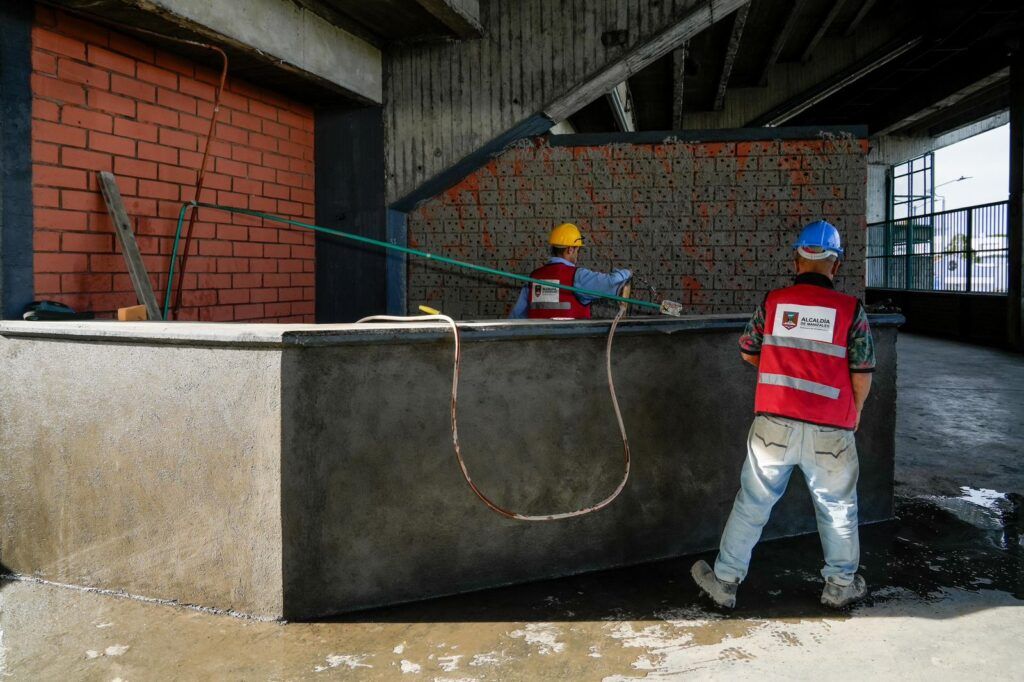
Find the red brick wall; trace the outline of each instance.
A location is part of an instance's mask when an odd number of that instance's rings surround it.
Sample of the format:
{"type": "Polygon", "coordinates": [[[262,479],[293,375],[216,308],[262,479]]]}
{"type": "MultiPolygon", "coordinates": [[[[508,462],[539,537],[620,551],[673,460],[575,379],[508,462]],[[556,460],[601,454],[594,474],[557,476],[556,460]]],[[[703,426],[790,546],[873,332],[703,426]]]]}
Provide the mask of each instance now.
{"type": "MultiPolygon", "coordinates": [[[[33,155],[35,297],[60,301],[108,317],[119,307],[136,304],[136,298],[98,187],[96,171],[115,172],[149,273],[161,304],[180,202],[192,200],[219,73],[129,37],[51,9],[39,8],[33,34],[33,155]]],[[[312,322],[314,309],[314,250],[313,234],[221,211],[200,209],[195,227],[180,319],[312,322]]],[[[229,77],[201,201],[313,220],[314,212],[313,114],[310,107],[229,77]]]]}
{"type": "MultiPolygon", "coordinates": [[[[791,245],[801,225],[823,217],[837,225],[846,243],[847,258],[836,284],[842,290],[862,297],[864,289],[866,158],[867,144],[862,139],[825,139],[711,143],[613,144],[598,146],[548,146],[542,139],[514,146],[457,185],[409,213],[409,244],[425,250],[526,275],[548,258],[547,234],[553,226],[565,221],[577,222],[588,240],[579,265],[598,271],[627,266],[654,284],[663,297],[681,302],[689,314],[750,312],[767,291],[790,280],[791,245]]],[[[425,303],[462,319],[506,316],[518,295],[518,285],[414,259],[409,260],[409,310],[425,303]]],[[[595,314],[613,314],[614,306],[595,304],[595,314]]]]}

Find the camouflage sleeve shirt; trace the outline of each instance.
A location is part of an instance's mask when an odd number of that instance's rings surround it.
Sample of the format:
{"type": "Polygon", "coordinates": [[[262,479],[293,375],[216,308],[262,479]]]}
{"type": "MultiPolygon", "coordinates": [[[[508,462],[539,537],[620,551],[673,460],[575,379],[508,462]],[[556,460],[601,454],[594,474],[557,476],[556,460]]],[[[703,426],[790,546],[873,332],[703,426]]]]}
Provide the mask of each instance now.
{"type": "MultiPolygon", "coordinates": [[[[858,302],[857,311],[849,332],[847,344],[849,369],[853,373],[866,373],[873,372],[875,368],[875,352],[867,314],[862,304],[858,302]]],[[[751,355],[760,354],[763,341],[765,322],[765,309],[762,303],[757,308],[745,328],[739,340],[739,345],[742,352],[751,355]]]]}

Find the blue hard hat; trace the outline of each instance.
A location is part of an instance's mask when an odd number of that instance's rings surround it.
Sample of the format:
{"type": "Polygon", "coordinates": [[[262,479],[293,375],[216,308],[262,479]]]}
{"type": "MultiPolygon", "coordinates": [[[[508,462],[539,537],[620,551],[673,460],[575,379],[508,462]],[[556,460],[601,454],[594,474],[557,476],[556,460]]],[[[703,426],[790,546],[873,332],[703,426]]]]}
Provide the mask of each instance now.
{"type": "Polygon", "coordinates": [[[823,259],[832,253],[842,259],[844,254],[839,233],[836,227],[824,220],[819,220],[805,225],[792,248],[798,251],[800,255],[811,260],[823,259]]]}

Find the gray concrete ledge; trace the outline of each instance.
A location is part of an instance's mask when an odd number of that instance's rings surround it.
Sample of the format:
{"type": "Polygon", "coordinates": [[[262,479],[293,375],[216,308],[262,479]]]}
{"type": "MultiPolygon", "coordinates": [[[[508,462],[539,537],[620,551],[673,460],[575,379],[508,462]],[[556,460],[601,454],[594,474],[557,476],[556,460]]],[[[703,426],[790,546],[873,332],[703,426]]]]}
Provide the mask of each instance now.
{"type": "MultiPolygon", "coordinates": [[[[119,27],[139,27],[175,38],[212,42],[230,50],[232,69],[248,66],[244,71],[256,82],[268,80],[278,89],[289,80],[308,82],[366,103],[380,104],[383,99],[383,58],[380,49],[291,0],[252,0],[211,2],[207,0],[50,0],[49,4],[84,14],[119,27]]],[[[286,89],[293,90],[295,85],[286,85],[286,89]]]]}
{"type": "MultiPolygon", "coordinates": [[[[0,337],[30,338],[110,343],[280,348],[285,347],[314,347],[366,343],[405,343],[436,340],[451,335],[447,324],[421,322],[312,325],[211,323],[191,322],[126,322],[92,320],[88,321],[0,321],[0,337]]],[[[462,341],[487,341],[556,338],[582,338],[606,335],[612,320],[568,321],[501,320],[457,322],[462,341]]],[[[748,319],[746,315],[725,314],[675,317],[633,317],[621,321],[616,334],[624,336],[687,333],[743,329],[748,319]]],[[[870,315],[872,327],[898,327],[906,321],[900,314],[870,315]]]]}
{"type": "Polygon", "coordinates": [[[735,142],[788,140],[812,140],[845,137],[860,139],[869,137],[867,127],[862,125],[841,126],[789,126],[675,130],[598,133],[578,133],[547,136],[546,140],[552,147],[573,146],[597,146],[609,144],[649,144],[735,142]]]}

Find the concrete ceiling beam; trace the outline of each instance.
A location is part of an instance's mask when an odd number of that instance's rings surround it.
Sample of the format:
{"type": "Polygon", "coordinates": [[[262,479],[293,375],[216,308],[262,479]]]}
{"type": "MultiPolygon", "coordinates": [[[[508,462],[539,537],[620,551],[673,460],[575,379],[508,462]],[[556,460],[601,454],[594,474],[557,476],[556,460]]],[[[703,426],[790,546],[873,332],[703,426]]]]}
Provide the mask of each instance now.
{"type": "Polygon", "coordinates": [[[750,8],[749,3],[739,9],[734,16],[734,20],[728,44],[726,50],[713,104],[713,110],[720,111],[724,105],[725,96],[746,23],[750,8]]]}
{"type": "Polygon", "coordinates": [[[1010,105],[1010,84],[1008,79],[960,102],[956,107],[945,110],[934,119],[930,119],[924,122],[927,127],[927,134],[931,136],[937,136],[987,118],[995,113],[1008,110],[1010,105]]]}
{"type": "Polygon", "coordinates": [[[868,13],[875,4],[877,0],[864,0],[859,10],[845,30],[844,35],[846,37],[853,35],[868,13]]]}
{"type": "Polygon", "coordinates": [[[822,23],[806,46],[801,56],[801,62],[805,63],[809,61],[818,44],[824,36],[833,23],[845,4],[846,0],[834,0],[834,1],[828,13],[822,23]]]}
{"type": "Polygon", "coordinates": [[[685,15],[678,21],[664,30],[649,41],[631,50],[589,79],[581,83],[543,108],[543,114],[553,121],[566,118],[658,59],[666,55],[694,36],[746,4],[750,0],[709,0],[685,15]]]}
{"type": "Polygon", "coordinates": [[[483,29],[480,19],[480,13],[479,0],[417,0],[415,1],[460,38],[465,39],[480,38],[483,34],[483,29]]]}
{"type": "Polygon", "coordinates": [[[937,114],[958,104],[962,101],[1000,82],[1009,78],[1009,67],[1007,66],[994,72],[990,75],[937,100],[932,103],[904,116],[873,133],[880,136],[891,134],[902,129],[910,127],[916,123],[937,114]]]}
{"type": "Polygon", "coordinates": [[[762,86],[767,85],[769,72],[774,67],[792,32],[796,23],[795,19],[799,15],[803,8],[807,4],[807,0],[793,0],[782,27],[776,36],[767,60],[765,62],[758,83],[762,86]]]}
{"type": "Polygon", "coordinates": [[[870,164],[877,164],[888,166],[902,163],[928,152],[937,150],[1005,125],[1009,120],[1008,110],[1002,110],[974,123],[948,131],[938,136],[920,135],[911,136],[903,135],[872,135],[868,159],[870,164]]]}
{"type": "Polygon", "coordinates": [[[673,94],[672,98],[673,114],[672,113],[673,129],[679,129],[682,125],[682,119],[684,110],[683,105],[683,101],[685,89],[685,77],[686,63],[689,47],[689,42],[687,41],[673,51],[673,94]]]}
{"type": "Polygon", "coordinates": [[[374,33],[367,27],[339,11],[327,0],[292,0],[297,4],[309,11],[325,19],[332,24],[339,27],[379,48],[384,46],[385,42],[379,35],[374,33]]]}
{"type": "Polygon", "coordinates": [[[207,0],[50,0],[50,4],[130,29],[133,25],[147,28],[147,15],[156,31],[172,36],[176,30],[181,37],[216,44],[233,52],[305,79],[319,86],[338,91],[358,101],[378,104],[382,102],[383,72],[381,51],[372,44],[333,24],[326,18],[290,0],[246,0],[242,2],[211,2],[207,0]]]}
{"type": "Polygon", "coordinates": [[[777,126],[795,117],[815,105],[918,46],[922,40],[921,36],[907,40],[902,40],[881,49],[864,59],[843,70],[831,78],[792,98],[762,115],[758,116],[747,123],[748,127],[766,126],[770,127],[777,126]]]}

